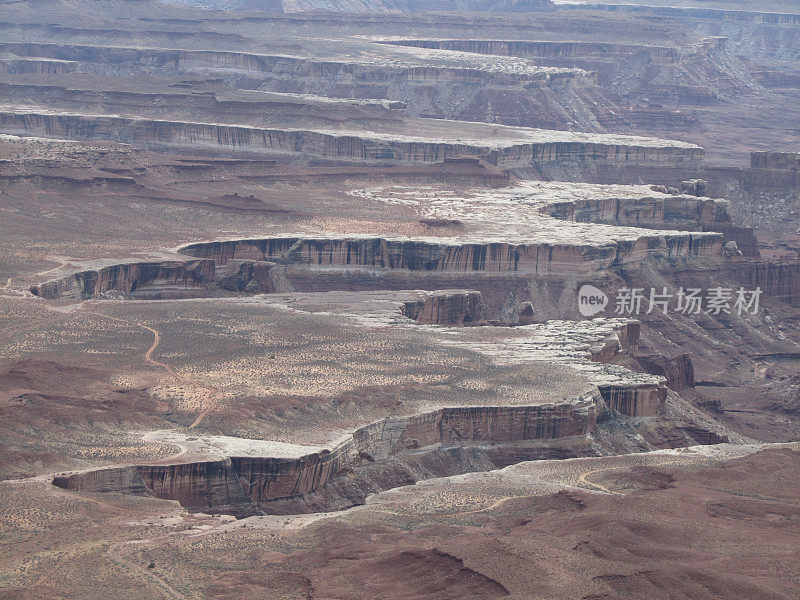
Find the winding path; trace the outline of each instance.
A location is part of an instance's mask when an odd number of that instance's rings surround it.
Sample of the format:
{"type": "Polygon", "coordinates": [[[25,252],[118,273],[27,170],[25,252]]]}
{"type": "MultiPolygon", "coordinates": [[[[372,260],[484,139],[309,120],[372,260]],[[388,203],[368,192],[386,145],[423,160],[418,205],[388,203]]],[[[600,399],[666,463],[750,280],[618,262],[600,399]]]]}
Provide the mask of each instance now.
{"type": "Polygon", "coordinates": [[[588,480],[588,476],[597,473],[616,469],[617,467],[605,467],[607,468],[594,469],[583,473],[579,476],[578,481],[583,484],[596,488],[606,493],[616,495],[622,495],[618,492],[616,492],[602,485],[588,480]]]}
{"type": "MultiPolygon", "coordinates": [[[[220,392],[219,388],[198,382],[180,375],[172,366],[167,363],[159,361],[153,358],[153,354],[160,344],[161,340],[161,333],[156,329],[137,321],[118,318],[97,311],[89,313],[94,315],[103,317],[110,320],[128,325],[134,325],[144,329],[153,334],[154,338],[153,342],[144,355],[144,360],[149,363],[165,370],[170,376],[176,380],[186,384],[200,387],[213,392],[220,392]]],[[[217,404],[213,404],[203,409],[193,423],[189,425],[189,429],[193,429],[209,414],[217,408],[217,404]]]]}

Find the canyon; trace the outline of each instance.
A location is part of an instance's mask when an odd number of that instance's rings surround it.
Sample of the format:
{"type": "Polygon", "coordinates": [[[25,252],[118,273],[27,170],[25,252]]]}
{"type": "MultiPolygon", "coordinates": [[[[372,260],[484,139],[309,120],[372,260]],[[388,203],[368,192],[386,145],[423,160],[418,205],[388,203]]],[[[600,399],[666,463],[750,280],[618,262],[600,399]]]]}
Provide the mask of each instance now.
{"type": "Polygon", "coordinates": [[[0,561],[0,598],[264,598],[791,598],[796,597],[798,435],[800,423],[800,234],[798,124],[800,17],[789,1],[719,0],[433,2],[204,0],[0,1],[0,475],[0,532],[8,543],[0,561]]]}

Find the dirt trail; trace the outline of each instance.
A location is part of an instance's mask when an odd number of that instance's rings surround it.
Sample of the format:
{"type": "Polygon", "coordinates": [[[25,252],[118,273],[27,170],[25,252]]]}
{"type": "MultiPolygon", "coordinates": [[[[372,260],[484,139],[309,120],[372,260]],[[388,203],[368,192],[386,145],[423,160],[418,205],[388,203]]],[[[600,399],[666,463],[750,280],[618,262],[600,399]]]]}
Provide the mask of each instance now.
{"type": "MultiPolygon", "coordinates": [[[[154,359],[153,354],[160,344],[161,340],[161,333],[156,329],[137,321],[133,321],[119,318],[98,312],[90,312],[90,314],[103,317],[110,320],[128,325],[134,325],[144,329],[153,334],[154,338],[153,342],[144,355],[144,360],[149,363],[165,370],[172,378],[185,384],[199,387],[214,392],[220,392],[219,388],[198,382],[180,375],[172,366],[167,363],[154,359]]],[[[195,420],[188,428],[193,429],[209,414],[217,408],[217,404],[212,404],[203,409],[195,420]]]]}
{"type": "Polygon", "coordinates": [[[612,470],[619,467],[608,467],[588,471],[581,474],[578,479],[580,483],[596,488],[608,494],[621,495],[619,492],[616,492],[598,483],[593,482],[588,480],[588,476],[597,473],[612,470]]]}
{"type": "MultiPolygon", "coordinates": [[[[109,558],[121,566],[135,572],[149,580],[157,586],[163,592],[165,597],[170,599],[187,600],[187,597],[172,586],[166,581],[155,573],[152,569],[147,568],[132,561],[119,554],[118,549],[122,546],[129,543],[141,543],[137,540],[133,542],[124,542],[109,546],[106,553],[109,558]]],[[[150,542],[156,540],[146,540],[150,542]]]]}

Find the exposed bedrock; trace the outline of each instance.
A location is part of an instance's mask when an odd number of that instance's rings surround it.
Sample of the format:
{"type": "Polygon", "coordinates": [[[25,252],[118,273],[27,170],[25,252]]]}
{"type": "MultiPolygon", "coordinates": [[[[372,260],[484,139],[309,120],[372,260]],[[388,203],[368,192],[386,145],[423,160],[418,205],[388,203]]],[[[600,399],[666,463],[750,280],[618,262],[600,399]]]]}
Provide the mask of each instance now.
{"type": "MultiPolygon", "coordinates": [[[[646,98],[646,103],[680,105],[701,105],[715,102],[718,97],[732,95],[747,88],[747,81],[726,65],[732,61],[732,56],[724,55],[717,61],[717,55],[724,52],[726,39],[716,36],[686,46],[666,46],[578,41],[557,41],[449,39],[432,40],[388,39],[384,43],[406,46],[525,58],[539,65],[551,67],[584,69],[597,73],[599,83],[623,96],[646,98]]],[[[598,120],[606,126],[614,122],[614,115],[598,115],[598,120]]],[[[651,117],[658,120],[661,115],[654,112],[651,117]]]]}
{"type": "Polygon", "coordinates": [[[130,295],[146,287],[150,298],[167,297],[174,293],[180,293],[187,289],[201,290],[214,279],[215,267],[213,260],[203,259],[183,261],[141,262],[123,263],[75,273],[63,278],[43,283],[32,287],[30,292],[40,297],[52,299],[58,298],[87,299],[96,297],[109,292],[130,295]]]}
{"type": "Polygon", "coordinates": [[[699,7],[693,6],[665,6],[623,3],[585,2],[576,2],[569,7],[576,9],[601,10],[624,13],[630,13],[661,17],[703,19],[711,21],[726,22],[759,23],[777,25],[800,25],[800,14],[793,13],[699,7]]]}
{"type": "MultiPolygon", "coordinates": [[[[238,89],[353,99],[381,100],[385,106],[372,104],[387,113],[387,108],[404,108],[407,115],[427,116],[563,129],[597,130],[596,116],[622,110],[597,85],[597,74],[580,69],[557,69],[538,67],[517,58],[485,58],[471,54],[439,53],[446,63],[438,63],[428,50],[416,51],[393,47],[365,45],[366,60],[260,54],[215,50],[106,47],[62,44],[7,43],[0,46],[23,56],[61,58],[78,61],[83,71],[119,75],[144,73],[170,76],[213,75],[238,89]]],[[[173,94],[131,94],[128,100],[121,93],[85,92],[79,106],[135,106],[149,111],[139,116],[153,116],[154,102],[160,110],[172,105],[181,115],[186,107],[169,100],[173,94]]],[[[213,115],[239,114],[256,116],[257,102],[217,102],[212,95],[183,94],[180,99],[185,105],[198,104],[208,111],[213,103],[213,115]]],[[[18,103],[57,106],[54,102],[75,102],[79,99],[71,89],[57,95],[55,88],[39,89],[17,89],[18,103]]],[[[387,118],[376,110],[373,118],[387,118]]],[[[292,111],[292,103],[283,103],[285,109],[292,111]]],[[[324,118],[324,109],[314,113],[324,118]]]]}
{"type": "MultiPolygon", "coordinates": [[[[731,200],[731,209],[735,209],[735,219],[741,223],[770,231],[790,231],[798,229],[797,201],[800,190],[800,167],[795,164],[800,161],[800,153],[781,153],[753,152],[751,156],[751,166],[747,168],[721,167],[706,168],[703,175],[709,181],[709,188],[713,194],[723,195],[731,200]]],[[[743,245],[737,240],[741,250],[743,245]]]]}
{"type": "MultiPolygon", "coordinates": [[[[392,161],[402,163],[436,163],[464,156],[477,156],[494,165],[510,168],[572,161],[613,166],[633,166],[640,168],[698,167],[704,154],[701,148],[688,144],[658,140],[525,129],[507,129],[508,138],[496,139],[491,137],[463,142],[452,139],[366,131],[334,131],[303,129],[280,129],[225,124],[96,115],[51,113],[44,111],[5,111],[0,112],[0,129],[5,133],[77,140],[106,139],[141,145],[222,148],[295,155],[302,154],[350,162],[392,161]]],[[[430,124],[457,127],[457,122],[435,122],[430,124]]]]}
{"type": "Polygon", "coordinates": [[[729,274],[731,278],[740,283],[747,289],[761,288],[764,294],[771,297],[782,299],[794,305],[800,305],[800,261],[742,261],[735,269],[731,269],[729,274]]]}
{"type": "Polygon", "coordinates": [[[384,85],[404,81],[431,83],[441,82],[454,83],[480,83],[488,85],[518,85],[560,87],[575,83],[585,85],[594,83],[595,75],[578,69],[549,70],[532,68],[512,70],[493,69],[489,61],[464,60],[462,65],[437,64],[424,53],[415,60],[414,54],[380,57],[376,60],[326,60],[321,58],[222,50],[144,48],[16,42],[0,44],[0,51],[5,50],[25,57],[41,57],[94,64],[104,64],[106,68],[132,72],[161,72],[172,73],[214,71],[224,73],[259,75],[263,86],[267,83],[266,76],[273,76],[285,86],[274,91],[311,92],[306,86],[313,85],[317,89],[327,81],[338,88],[351,84],[357,88],[379,83],[384,85]]]}
{"type": "Polygon", "coordinates": [[[734,225],[728,212],[727,203],[719,200],[696,196],[705,190],[704,182],[700,180],[682,182],[682,186],[688,195],[671,197],[587,199],[549,204],[542,211],[555,218],[571,221],[600,223],[647,228],[688,231],[709,231],[723,234],[724,242],[734,241],[744,256],[759,257],[757,241],[752,229],[734,225]]]}
{"type": "Polygon", "coordinates": [[[77,69],[78,63],[72,61],[56,60],[41,58],[25,58],[14,56],[3,56],[0,53],[0,74],[31,74],[56,75],[73,72],[77,69]]]}
{"type": "Polygon", "coordinates": [[[84,492],[117,492],[135,495],[150,495],[151,491],[145,484],[136,466],[102,468],[71,475],[62,475],[54,477],[53,484],[61,488],[84,492]]]}
{"type": "Polygon", "coordinates": [[[334,107],[323,102],[306,101],[296,97],[265,96],[263,100],[250,96],[219,99],[216,94],[175,91],[137,91],[113,89],[102,89],[102,81],[94,84],[95,89],[84,89],[92,85],[91,80],[71,83],[65,78],[46,78],[47,83],[39,83],[32,77],[9,77],[0,82],[0,95],[9,106],[43,106],[54,112],[96,113],[100,115],[122,115],[141,118],[165,119],[179,122],[183,119],[206,120],[212,123],[225,123],[247,125],[267,125],[277,120],[284,124],[305,119],[314,119],[318,122],[338,126],[344,119],[394,122],[401,120],[397,112],[378,102],[342,103],[334,107]]]}
{"type": "Polygon", "coordinates": [[[401,308],[402,314],[420,323],[440,325],[455,325],[480,324],[484,322],[484,315],[487,307],[483,301],[480,292],[474,291],[444,291],[431,294],[423,299],[406,301],[401,308]]]}
{"type": "Polygon", "coordinates": [[[694,367],[689,354],[685,353],[670,355],[654,353],[647,354],[633,353],[633,360],[640,370],[647,373],[663,376],[666,380],[667,385],[670,389],[678,391],[695,386],[694,367]]]}
{"type": "Polygon", "coordinates": [[[772,169],[790,171],[796,172],[800,171],[800,152],[751,152],[751,168],[756,169],[772,169]]]}
{"type": "MultiPolygon", "coordinates": [[[[390,460],[402,452],[441,444],[456,446],[483,443],[497,444],[536,440],[554,440],[588,434],[595,426],[597,410],[594,397],[588,396],[579,400],[538,406],[468,407],[443,408],[423,415],[388,418],[359,429],[349,438],[331,450],[322,450],[297,458],[258,457],[246,456],[168,465],[145,465],[102,469],[54,477],[53,484],[66,489],[88,492],[114,491],[137,494],[150,494],[163,499],[177,500],[185,507],[196,510],[211,509],[235,512],[277,500],[295,499],[324,487],[342,473],[390,460]]],[[[391,487],[399,483],[394,477],[386,481],[391,487]]],[[[457,460],[451,468],[458,469],[457,460]]]]}
{"type": "Polygon", "coordinates": [[[276,266],[275,262],[235,259],[228,261],[222,274],[216,282],[217,286],[224,290],[235,292],[266,293],[273,293],[277,291],[279,286],[276,282],[273,270],[276,266]]]}
{"type": "Polygon", "coordinates": [[[678,47],[666,47],[600,42],[574,41],[539,41],[517,40],[435,39],[389,39],[381,42],[389,44],[433,49],[454,50],[473,53],[518,56],[527,58],[546,57],[579,57],[595,55],[617,57],[644,51],[651,60],[669,63],[675,62],[682,54],[678,47]]]}
{"type": "Polygon", "coordinates": [[[374,237],[308,238],[299,237],[251,239],[196,243],[181,247],[181,252],[192,256],[214,260],[217,266],[224,266],[230,259],[269,260],[287,264],[323,267],[372,268],[415,271],[561,273],[581,273],[606,268],[620,262],[640,260],[656,254],[671,258],[699,256],[720,256],[722,252],[722,237],[706,234],[677,233],[673,236],[655,235],[598,246],[565,244],[496,242],[490,243],[465,243],[446,239],[425,241],[374,237]]]}
{"type": "Polygon", "coordinates": [[[667,395],[667,388],[662,385],[634,385],[612,384],[598,386],[604,401],[609,408],[627,416],[636,417],[656,415],[664,405],[667,395]]]}

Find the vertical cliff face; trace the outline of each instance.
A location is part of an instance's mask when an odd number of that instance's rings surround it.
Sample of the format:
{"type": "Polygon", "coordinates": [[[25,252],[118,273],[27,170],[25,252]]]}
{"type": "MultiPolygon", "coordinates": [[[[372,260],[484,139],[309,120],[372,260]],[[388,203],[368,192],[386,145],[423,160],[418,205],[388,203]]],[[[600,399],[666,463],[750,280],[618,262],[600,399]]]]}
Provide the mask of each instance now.
{"type": "Polygon", "coordinates": [[[794,152],[751,152],[751,168],[756,169],[765,169],[786,170],[795,172],[800,171],[800,153],[794,152]]]}
{"type": "Polygon", "coordinates": [[[685,353],[669,356],[662,354],[640,354],[636,353],[635,359],[642,371],[664,377],[669,388],[677,391],[695,387],[694,367],[689,354],[685,353]]]}
{"type": "MultiPolygon", "coordinates": [[[[364,467],[391,460],[404,451],[439,445],[456,446],[484,443],[498,444],[535,440],[554,440],[589,433],[595,426],[597,410],[592,396],[574,401],[536,406],[502,407],[453,407],[415,416],[388,418],[358,429],[350,438],[330,450],[324,450],[293,458],[262,456],[233,456],[222,459],[167,465],[143,465],[132,467],[101,469],[53,478],[53,485],[76,491],[106,492],[113,491],[136,494],[145,494],[176,501],[193,510],[251,511],[260,503],[299,498],[323,488],[342,475],[364,467]]],[[[386,481],[393,485],[398,483],[391,478],[386,481]]]]}
{"type": "Polygon", "coordinates": [[[47,59],[45,58],[24,58],[13,56],[12,57],[0,58],[0,73],[17,74],[31,74],[56,75],[73,72],[77,69],[78,63],[71,61],[47,59]]]}
{"type": "Polygon", "coordinates": [[[643,259],[655,252],[671,257],[710,255],[722,255],[722,236],[695,234],[677,234],[673,236],[652,235],[605,245],[574,245],[567,243],[532,243],[522,244],[503,242],[477,243],[445,241],[439,242],[368,237],[350,238],[272,238],[201,243],[185,246],[180,252],[197,257],[211,259],[219,266],[226,265],[231,259],[290,263],[299,266],[333,266],[353,268],[360,267],[415,271],[559,273],[579,273],[607,267],[616,262],[643,259]]]}
{"type": "Polygon", "coordinates": [[[177,287],[188,288],[200,288],[210,283],[214,279],[215,267],[213,260],[197,259],[198,260],[123,263],[77,273],[32,287],[30,292],[40,297],[54,299],[58,298],[87,299],[109,292],[116,292],[122,294],[131,294],[145,287],[155,288],[159,286],[163,288],[177,287]]]}
{"type": "Polygon", "coordinates": [[[800,261],[743,261],[730,271],[730,277],[739,282],[747,289],[752,290],[759,287],[765,295],[776,298],[780,298],[794,305],[800,305],[800,261]]]}
{"type": "Polygon", "coordinates": [[[274,293],[278,289],[271,270],[277,265],[273,262],[237,259],[227,261],[223,275],[215,282],[221,289],[229,291],[253,293],[274,293]]]}
{"type": "Polygon", "coordinates": [[[676,142],[584,134],[514,128],[507,131],[509,137],[501,139],[487,135],[484,129],[476,133],[477,139],[461,142],[459,130],[465,125],[446,121],[430,122],[450,132],[441,137],[434,135],[427,137],[360,129],[343,130],[279,128],[176,120],[24,110],[0,112],[0,130],[6,133],[36,135],[74,140],[109,139],[137,145],[176,146],[239,149],[272,153],[309,155],[351,162],[393,161],[403,163],[440,163],[449,158],[477,155],[492,164],[508,168],[516,168],[567,163],[596,166],[600,165],[635,168],[699,167],[703,154],[702,148],[676,142]]]}
{"type": "Polygon", "coordinates": [[[701,182],[696,180],[692,182],[685,182],[688,192],[696,192],[688,196],[657,196],[634,199],[627,198],[589,199],[552,203],[542,209],[545,214],[564,220],[670,230],[716,232],[722,234],[725,243],[734,241],[744,256],[755,257],[759,256],[756,238],[752,229],[734,225],[728,212],[726,203],[708,198],[696,197],[701,182]]]}
{"type": "Polygon", "coordinates": [[[658,414],[666,401],[667,389],[664,385],[603,385],[598,386],[604,400],[608,407],[624,415],[633,417],[654,416],[658,414]]]}
{"type": "Polygon", "coordinates": [[[60,488],[83,492],[116,492],[137,495],[151,495],[151,492],[136,467],[132,466],[125,467],[112,467],[94,470],[82,473],[54,477],[53,484],[60,488]]]}
{"type": "Polygon", "coordinates": [[[456,291],[449,292],[445,291],[433,293],[420,300],[413,300],[405,302],[401,308],[402,314],[421,323],[440,325],[460,325],[479,324],[484,321],[484,313],[486,306],[483,302],[480,292],[456,291]]]}
{"type": "Polygon", "coordinates": [[[150,491],[158,498],[176,500],[186,507],[197,509],[220,507],[243,506],[251,503],[237,474],[231,467],[231,460],[225,460],[188,463],[171,465],[141,466],[137,467],[137,471],[150,491]]]}
{"type": "Polygon", "coordinates": [[[263,457],[232,457],[231,462],[234,470],[238,475],[247,495],[252,501],[261,502],[301,496],[324,486],[342,469],[353,464],[353,457],[349,456],[351,445],[347,444],[332,451],[327,450],[297,459],[283,459],[263,457]]]}

